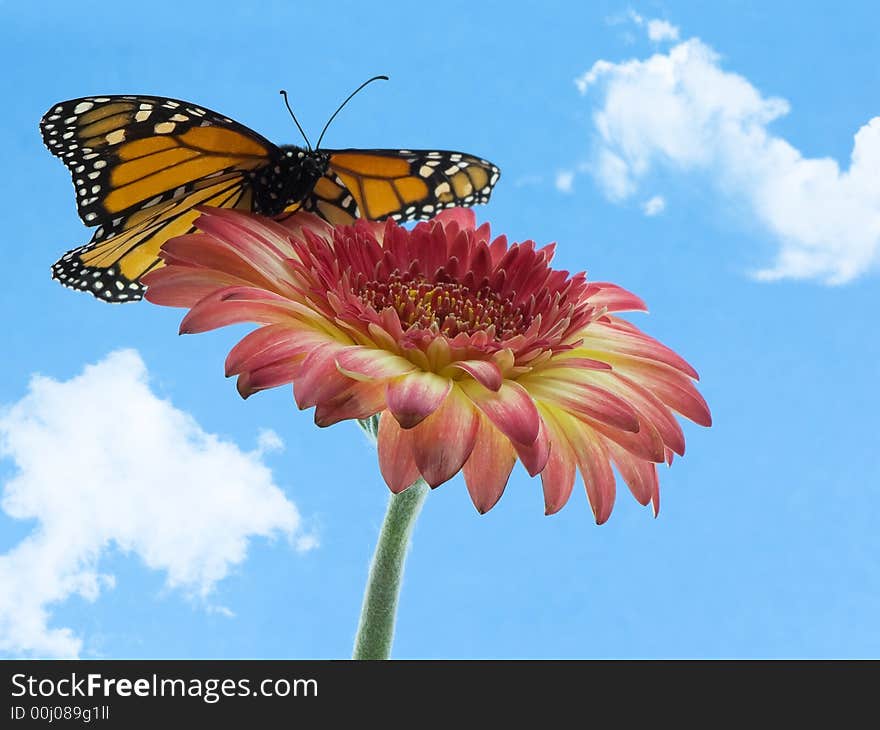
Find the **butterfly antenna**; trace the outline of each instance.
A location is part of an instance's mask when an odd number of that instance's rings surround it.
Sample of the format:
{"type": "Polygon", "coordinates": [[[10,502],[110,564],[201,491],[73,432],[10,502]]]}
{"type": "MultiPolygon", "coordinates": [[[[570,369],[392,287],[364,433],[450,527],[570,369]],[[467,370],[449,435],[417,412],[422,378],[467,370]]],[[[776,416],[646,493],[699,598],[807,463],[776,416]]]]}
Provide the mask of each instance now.
{"type": "Polygon", "coordinates": [[[379,80],[389,80],[389,77],[384,75],[379,75],[369,79],[363,83],[356,89],[341,103],[337,109],[329,119],[325,125],[318,140],[316,147],[316,149],[320,149],[320,145],[324,135],[333,120],[346,104],[359,92],[370,83],[379,80]]]}
{"type": "Polygon", "coordinates": [[[313,149],[302,127],[298,121],[289,103],[286,90],[283,89],[278,92],[283,96],[285,104],[292,118],[307,144],[309,151],[313,149]]]}

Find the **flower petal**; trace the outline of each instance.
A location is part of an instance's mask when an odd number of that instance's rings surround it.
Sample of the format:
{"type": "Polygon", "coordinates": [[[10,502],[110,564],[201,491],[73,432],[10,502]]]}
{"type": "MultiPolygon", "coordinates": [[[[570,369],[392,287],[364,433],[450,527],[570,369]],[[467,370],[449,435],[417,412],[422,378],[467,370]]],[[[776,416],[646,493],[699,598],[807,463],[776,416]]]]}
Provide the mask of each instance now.
{"type": "Polygon", "coordinates": [[[457,224],[459,230],[474,230],[476,227],[476,215],[472,209],[463,207],[455,207],[442,210],[434,217],[433,221],[446,226],[452,223],[457,224]]]}
{"type": "Polygon", "coordinates": [[[595,306],[605,308],[608,312],[627,311],[648,311],[647,305],[642,299],[619,286],[608,282],[591,282],[586,293],[589,302],[595,306]]]}
{"type": "Polygon", "coordinates": [[[259,277],[270,283],[270,287],[283,282],[287,279],[286,260],[297,257],[291,240],[289,231],[271,219],[247,214],[240,211],[218,208],[201,208],[202,215],[195,222],[196,228],[221,241],[251,267],[259,277]]]}
{"type": "Polygon", "coordinates": [[[196,303],[182,321],[179,330],[181,334],[200,333],[228,325],[246,322],[265,324],[280,322],[290,322],[294,320],[298,309],[294,302],[273,292],[251,287],[233,287],[220,290],[196,303]]]}
{"type": "Polygon", "coordinates": [[[534,441],[530,444],[521,444],[515,441],[511,442],[521,462],[531,476],[535,476],[545,468],[552,448],[543,420],[539,414],[539,430],[538,435],[534,441]]]}
{"type": "Polygon", "coordinates": [[[192,307],[199,301],[221,289],[249,284],[246,280],[229,274],[186,266],[165,267],[153,270],[139,279],[148,288],[143,297],[154,304],[177,307],[192,307]]]}
{"type": "Polygon", "coordinates": [[[364,419],[383,411],[385,407],[385,385],[381,383],[370,383],[356,382],[347,389],[338,394],[334,399],[320,402],[316,406],[314,417],[315,423],[320,427],[327,427],[343,420],[354,419],[364,419]]]}
{"type": "Polygon", "coordinates": [[[639,419],[637,414],[629,403],[608,390],[584,382],[564,381],[543,377],[528,381],[528,388],[531,394],[542,401],[553,403],[576,415],[588,417],[624,431],[635,432],[639,431],[639,419]]]}
{"type": "Polygon", "coordinates": [[[577,462],[563,431],[558,427],[550,414],[541,408],[544,422],[549,434],[549,440],[551,444],[548,461],[540,473],[542,482],[545,506],[545,515],[555,514],[566,504],[572,492],[575,479],[577,462]]]}
{"type": "Polygon", "coordinates": [[[470,455],[475,445],[479,421],[479,415],[472,403],[457,387],[453,387],[441,407],[414,428],[407,432],[412,433],[414,457],[419,471],[427,483],[432,487],[438,486],[452,477],[460,470],[470,455]]]}
{"type": "Polygon", "coordinates": [[[316,347],[329,341],[325,334],[301,327],[293,327],[287,324],[275,324],[264,326],[248,334],[231,350],[226,359],[225,370],[227,377],[252,369],[260,368],[275,361],[310,352],[316,347]]]}
{"type": "Polygon", "coordinates": [[[446,398],[452,386],[452,381],[430,372],[412,372],[392,379],[387,382],[386,400],[388,409],[404,429],[413,428],[440,407],[446,398]]]}
{"type": "Polygon", "coordinates": [[[415,366],[406,359],[382,350],[358,346],[341,349],[337,356],[336,364],[340,371],[348,377],[357,380],[383,380],[415,371],[415,366]]]}
{"type": "Polygon", "coordinates": [[[473,451],[464,466],[463,471],[467,488],[473,503],[479,513],[484,514],[495,505],[503,493],[516,460],[516,455],[508,439],[499,431],[486,418],[482,417],[473,451]]]}
{"type": "Polygon", "coordinates": [[[525,445],[533,444],[538,435],[540,424],[540,418],[533,399],[525,388],[515,381],[505,380],[496,393],[473,381],[462,381],[459,385],[468,396],[499,429],[514,442],[525,445]]]}
{"type": "Polygon", "coordinates": [[[607,359],[602,353],[618,353],[642,358],[666,364],[693,378],[698,379],[696,371],[680,356],[669,348],[623,321],[610,316],[611,323],[600,321],[593,322],[583,332],[583,342],[581,346],[587,357],[596,357],[596,359],[607,359]]]}
{"type": "Polygon", "coordinates": [[[580,470],[597,524],[603,524],[611,514],[615,499],[615,478],[607,453],[600,442],[586,428],[580,429],[567,429],[567,434],[580,470]]]}
{"type": "Polygon", "coordinates": [[[352,380],[339,372],[336,363],[340,350],[345,347],[334,342],[329,342],[318,346],[307,355],[301,364],[294,386],[294,396],[299,408],[304,409],[314,406],[321,402],[337,398],[352,385],[352,380]]]}
{"type": "MultiPolygon", "coordinates": [[[[253,261],[236,250],[225,240],[206,233],[197,233],[172,238],[163,245],[160,254],[166,264],[175,268],[187,268],[201,271],[215,276],[219,279],[226,276],[232,276],[243,281],[244,285],[274,289],[272,281],[261,274],[253,261]]],[[[153,277],[160,278],[165,275],[158,274],[164,269],[157,269],[148,274],[153,282],[153,277]]],[[[207,217],[203,214],[200,219],[207,217]]]]}
{"type": "Polygon", "coordinates": [[[300,369],[302,358],[290,358],[253,370],[249,370],[240,374],[237,380],[237,389],[242,398],[247,399],[256,392],[280,386],[293,382],[300,369]]]}
{"type": "Polygon", "coordinates": [[[452,363],[450,367],[460,370],[468,374],[487,389],[497,392],[501,387],[503,380],[503,376],[499,367],[495,362],[483,360],[463,360],[452,363]]]}
{"type": "Polygon", "coordinates": [[[616,358],[611,361],[615,370],[621,372],[649,390],[668,406],[701,426],[711,426],[712,418],[708,406],[690,379],[671,367],[662,364],[634,358],[616,358]]]}
{"type": "Polygon", "coordinates": [[[646,419],[652,423],[659,433],[665,445],[678,455],[683,455],[685,451],[685,441],[683,432],[680,425],[668,407],[648,389],[617,372],[617,379],[613,387],[621,396],[629,401],[640,415],[640,420],[646,419]]]}
{"type": "Polygon", "coordinates": [[[606,441],[605,445],[610,453],[612,461],[637,501],[644,506],[651,502],[655,493],[659,491],[659,483],[655,464],[636,457],[613,442],[606,441]]]}
{"type": "Polygon", "coordinates": [[[391,491],[396,494],[402,492],[410,486],[419,478],[420,474],[413,457],[413,431],[402,429],[390,413],[386,411],[380,415],[377,443],[380,471],[391,491]]]}
{"type": "Polygon", "coordinates": [[[593,430],[622,446],[628,451],[639,458],[657,463],[661,463],[666,458],[666,449],[662,437],[654,425],[648,420],[640,419],[638,432],[634,433],[614,428],[603,423],[589,419],[584,419],[585,423],[589,424],[593,430]]]}

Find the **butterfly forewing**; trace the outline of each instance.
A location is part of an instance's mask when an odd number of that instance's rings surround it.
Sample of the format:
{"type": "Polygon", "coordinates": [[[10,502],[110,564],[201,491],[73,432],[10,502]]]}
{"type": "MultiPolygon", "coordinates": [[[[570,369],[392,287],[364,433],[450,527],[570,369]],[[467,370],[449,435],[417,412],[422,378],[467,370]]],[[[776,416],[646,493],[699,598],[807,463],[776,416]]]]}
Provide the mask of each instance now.
{"type": "Polygon", "coordinates": [[[151,207],[186,194],[197,181],[236,170],[252,170],[265,163],[278,148],[252,130],[210,110],[179,100],[149,96],[101,96],[76,99],[57,104],[43,116],[40,126],[45,144],[70,170],[75,185],[78,212],[85,223],[111,233],[124,228],[126,219],[135,211],[151,207]]]}

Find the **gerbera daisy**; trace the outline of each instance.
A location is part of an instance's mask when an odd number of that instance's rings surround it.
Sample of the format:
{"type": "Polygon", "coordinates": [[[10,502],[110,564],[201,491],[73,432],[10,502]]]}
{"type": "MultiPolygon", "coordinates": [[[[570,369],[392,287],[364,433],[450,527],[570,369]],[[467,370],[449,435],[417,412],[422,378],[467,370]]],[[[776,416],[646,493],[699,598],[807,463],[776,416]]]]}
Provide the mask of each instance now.
{"type": "Polygon", "coordinates": [[[168,241],[162,254],[166,265],[143,278],[153,303],[191,308],[181,324],[181,333],[196,333],[243,321],[260,325],[233,348],[226,361],[226,375],[236,375],[242,396],[291,382],[299,408],[314,408],[315,423],[325,427],[343,420],[378,417],[377,441],[381,473],[391,490],[398,494],[421,478],[434,488],[462,471],[473,503],[483,513],[499,500],[517,459],[532,476],[541,475],[546,514],[557,512],[567,501],[579,470],[598,524],[608,519],[615,499],[614,466],[638,502],[660,509],[656,465],[684,453],[685,443],[676,413],[708,427],[710,410],[693,385],[698,373],[681,357],[617,315],[620,311],[645,310],[642,300],[614,284],[588,281],[584,274],[551,269],[554,245],[539,248],[531,241],[510,245],[503,236],[492,239],[488,223],[476,228],[473,212],[464,209],[445,212],[411,230],[391,222],[357,221],[354,225],[334,227],[306,213],[279,222],[228,210],[206,210],[196,223],[201,232],[168,241]]]}

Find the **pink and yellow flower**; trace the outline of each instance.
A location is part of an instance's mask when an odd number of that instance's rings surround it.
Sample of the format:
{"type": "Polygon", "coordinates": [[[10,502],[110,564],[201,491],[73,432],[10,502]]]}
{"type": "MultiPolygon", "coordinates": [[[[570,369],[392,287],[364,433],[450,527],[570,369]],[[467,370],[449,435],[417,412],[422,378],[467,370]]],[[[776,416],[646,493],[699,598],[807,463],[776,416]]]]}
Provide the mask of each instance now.
{"type": "Polygon", "coordinates": [[[162,250],[166,265],[146,276],[147,299],[158,304],[191,308],[181,324],[181,333],[195,333],[246,321],[260,325],[233,348],[226,361],[226,375],[237,375],[241,396],[292,382],[297,406],[314,409],[318,426],[379,415],[378,452],[381,472],[392,492],[400,493],[421,477],[434,488],[462,471],[472,502],[482,514],[497,502],[518,459],[532,476],[541,474],[546,514],[556,513],[567,502],[579,470],[598,524],[609,518],[615,498],[614,466],[639,503],[659,509],[657,465],[685,452],[684,437],[675,412],[707,427],[712,422],[707,405],[694,386],[698,373],[677,354],[620,317],[617,312],[646,309],[641,299],[617,286],[550,268],[554,246],[536,247],[533,241],[509,245],[503,236],[492,239],[488,223],[477,228],[471,210],[448,211],[410,230],[393,223],[362,222],[335,228],[311,215],[299,214],[282,223],[233,211],[207,209],[196,223],[202,232],[170,240],[162,250]]]}

